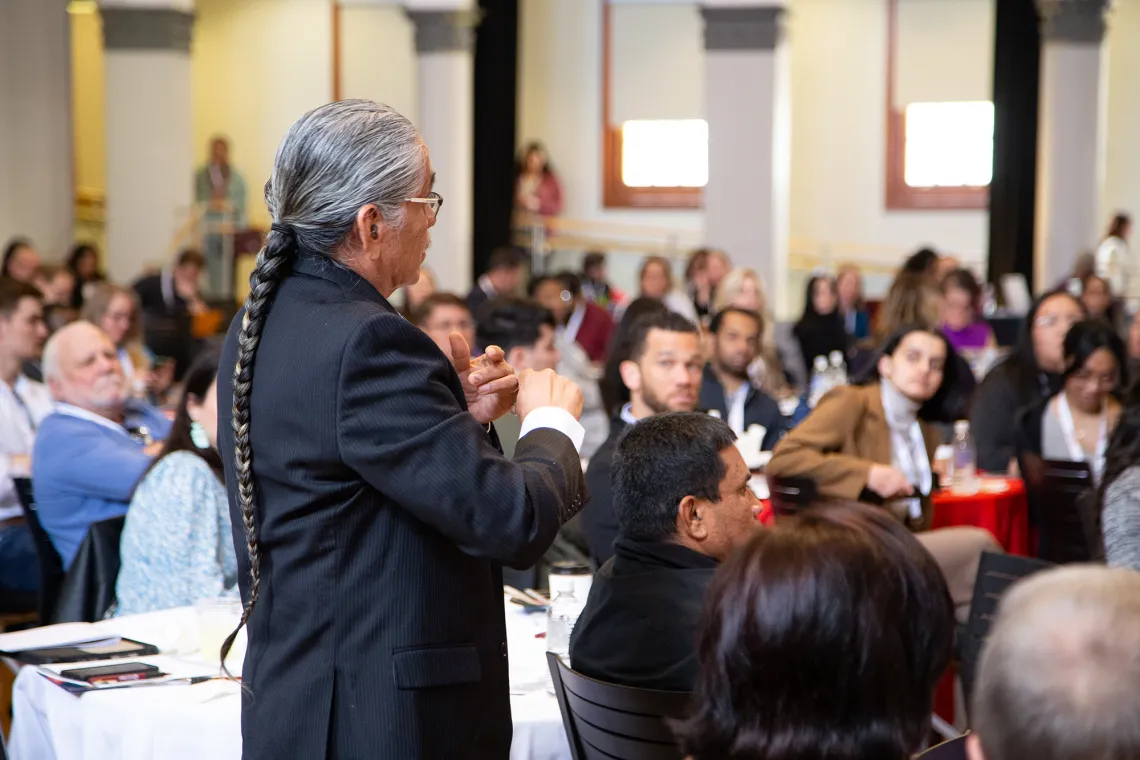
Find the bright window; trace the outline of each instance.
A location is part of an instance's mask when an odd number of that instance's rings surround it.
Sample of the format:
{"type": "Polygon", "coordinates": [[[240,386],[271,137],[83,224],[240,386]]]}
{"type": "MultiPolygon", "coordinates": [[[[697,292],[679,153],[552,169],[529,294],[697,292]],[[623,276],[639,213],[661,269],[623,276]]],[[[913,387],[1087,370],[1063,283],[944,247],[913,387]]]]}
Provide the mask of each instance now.
{"type": "Polygon", "coordinates": [[[994,112],[992,102],[924,102],[910,104],[906,107],[905,124],[905,184],[911,187],[984,187],[990,184],[992,177],[994,112]]]}
{"type": "Polygon", "coordinates": [[[708,126],[704,120],[639,120],[623,122],[621,129],[621,180],[627,187],[704,187],[708,181],[708,126]]]}

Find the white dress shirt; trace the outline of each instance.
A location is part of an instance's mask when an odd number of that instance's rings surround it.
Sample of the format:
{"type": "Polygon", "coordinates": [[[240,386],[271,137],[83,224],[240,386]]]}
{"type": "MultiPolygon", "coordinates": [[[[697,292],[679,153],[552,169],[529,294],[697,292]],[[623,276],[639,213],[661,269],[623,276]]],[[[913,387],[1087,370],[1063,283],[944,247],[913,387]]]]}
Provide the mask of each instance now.
{"type": "Polygon", "coordinates": [[[0,380],[0,521],[21,515],[22,511],[13,482],[14,477],[28,477],[30,473],[13,465],[13,457],[30,455],[33,449],[35,432],[42,420],[54,410],[54,403],[46,386],[20,374],[13,387],[0,380]]]}

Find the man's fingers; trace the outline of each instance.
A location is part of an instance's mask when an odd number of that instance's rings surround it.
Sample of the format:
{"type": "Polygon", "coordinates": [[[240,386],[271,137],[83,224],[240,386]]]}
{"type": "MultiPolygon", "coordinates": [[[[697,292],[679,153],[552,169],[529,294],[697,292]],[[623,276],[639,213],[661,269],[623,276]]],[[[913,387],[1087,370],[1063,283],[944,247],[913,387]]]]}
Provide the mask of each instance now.
{"type": "Polygon", "coordinates": [[[461,373],[467,370],[470,366],[470,348],[466,340],[460,332],[452,332],[449,336],[452,360],[453,365],[457,372],[461,373]]]}

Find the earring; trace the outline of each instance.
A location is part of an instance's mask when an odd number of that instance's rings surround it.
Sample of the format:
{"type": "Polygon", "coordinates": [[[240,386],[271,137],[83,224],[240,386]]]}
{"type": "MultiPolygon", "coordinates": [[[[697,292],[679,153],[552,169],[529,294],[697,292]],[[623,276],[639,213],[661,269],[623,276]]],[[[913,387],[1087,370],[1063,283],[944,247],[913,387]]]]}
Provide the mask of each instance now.
{"type": "Polygon", "coordinates": [[[196,421],[192,421],[190,427],[190,437],[193,445],[199,449],[209,449],[210,443],[206,431],[200,423],[196,421]]]}

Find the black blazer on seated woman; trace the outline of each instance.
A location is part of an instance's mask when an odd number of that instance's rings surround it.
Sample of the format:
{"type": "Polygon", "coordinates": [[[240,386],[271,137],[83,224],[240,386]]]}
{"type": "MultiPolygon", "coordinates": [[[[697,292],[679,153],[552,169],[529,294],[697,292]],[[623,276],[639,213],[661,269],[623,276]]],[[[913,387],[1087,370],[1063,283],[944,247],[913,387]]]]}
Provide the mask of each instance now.
{"type": "MultiPolygon", "coordinates": [[[[583,473],[574,444],[564,433],[541,427],[520,439],[512,462],[503,457],[493,436],[468,413],[458,375],[430,338],[406,321],[367,281],[328,260],[300,253],[273,298],[254,363],[250,417],[253,475],[257,493],[257,534],[261,548],[260,595],[249,622],[249,643],[243,670],[242,723],[244,760],[355,758],[406,760],[508,757],[512,734],[501,566],[532,567],[585,498],[583,473]]],[[[220,435],[243,599],[250,594],[250,568],[238,504],[233,435],[220,435]]],[[[242,311],[229,330],[218,377],[220,431],[232,431],[233,371],[242,311]]]]}

